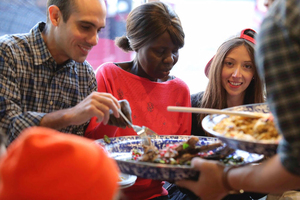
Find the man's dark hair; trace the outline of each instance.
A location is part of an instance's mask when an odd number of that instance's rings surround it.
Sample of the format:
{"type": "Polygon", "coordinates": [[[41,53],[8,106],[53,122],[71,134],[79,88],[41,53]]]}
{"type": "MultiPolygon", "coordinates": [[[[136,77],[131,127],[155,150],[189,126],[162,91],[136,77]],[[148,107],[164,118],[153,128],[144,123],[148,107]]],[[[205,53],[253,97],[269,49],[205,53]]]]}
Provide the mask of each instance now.
{"type": "Polygon", "coordinates": [[[54,5],[55,5],[59,8],[61,13],[62,13],[64,23],[65,22],[67,22],[71,14],[75,9],[76,5],[75,0],[48,0],[47,3],[47,20],[49,20],[49,15],[48,10],[49,6],[54,5]]]}

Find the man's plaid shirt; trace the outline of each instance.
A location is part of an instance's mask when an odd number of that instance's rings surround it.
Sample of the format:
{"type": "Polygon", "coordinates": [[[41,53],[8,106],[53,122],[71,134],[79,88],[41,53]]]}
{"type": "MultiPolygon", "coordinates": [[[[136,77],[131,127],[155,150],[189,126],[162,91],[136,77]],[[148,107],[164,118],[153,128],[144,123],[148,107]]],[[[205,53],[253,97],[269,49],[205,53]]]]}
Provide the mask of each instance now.
{"type": "MultiPolygon", "coordinates": [[[[78,63],[72,60],[68,62],[62,67],[58,68],[56,63],[47,48],[42,38],[41,31],[45,28],[45,23],[38,23],[28,34],[7,35],[0,37],[0,126],[8,136],[10,142],[16,138],[22,130],[27,127],[39,125],[40,121],[45,114],[58,110],[73,107],[94,91],[97,91],[97,84],[92,67],[86,61],[83,63],[78,63]]],[[[87,123],[79,126],[70,126],[59,131],[80,135],[83,135],[87,123]]]]}
{"type": "Polygon", "coordinates": [[[300,175],[300,0],[278,0],[273,3],[267,15],[262,24],[258,35],[256,57],[257,62],[262,75],[265,79],[267,92],[267,99],[271,110],[275,117],[275,121],[284,137],[279,146],[277,151],[284,167],[289,171],[294,174],[300,175]]]}

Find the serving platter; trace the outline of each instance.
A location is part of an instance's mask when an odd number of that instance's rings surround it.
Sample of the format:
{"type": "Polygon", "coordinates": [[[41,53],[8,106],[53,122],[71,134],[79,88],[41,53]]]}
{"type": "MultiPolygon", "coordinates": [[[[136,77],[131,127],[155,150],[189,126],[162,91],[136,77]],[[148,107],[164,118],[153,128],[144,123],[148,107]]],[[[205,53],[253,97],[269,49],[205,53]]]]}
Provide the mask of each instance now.
{"type": "MultiPolygon", "coordinates": [[[[276,152],[278,146],[278,142],[273,142],[255,141],[251,141],[244,139],[239,139],[228,137],[213,130],[213,127],[217,124],[223,119],[230,116],[226,115],[222,114],[222,115],[215,114],[213,115],[207,115],[202,121],[202,126],[205,131],[214,136],[215,136],[225,143],[230,147],[234,149],[238,149],[246,151],[252,153],[262,154],[269,157],[274,155],[276,152]]],[[[240,111],[254,112],[263,113],[269,113],[269,108],[267,104],[266,103],[263,103],[259,104],[251,104],[240,106],[228,108],[225,110],[240,111]]]]}
{"type": "MultiPolygon", "coordinates": [[[[162,180],[171,182],[184,179],[190,179],[197,180],[199,175],[199,171],[194,170],[191,166],[183,165],[173,165],[156,163],[144,162],[136,161],[131,159],[132,155],[131,150],[136,149],[143,150],[141,143],[141,140],[139,136],[126,136],[120,137],[110,138],[110,143],[108,144],[102,139],[96,140],[95,142],[103,147],[113,159],[115,159],[122,173],[134,175],[143,178],[149,179],[162,180]]],[[[191,136],[158,135],[157,135],[155,136],[151,136],[151,140],[154,145],[159,149],[165,148],[167,144],[172,144],[187,141],[191,136]]],[[[231,155],[235,156],[239,156],[243,157],[245,163],[250,163],[257,162],[261,161],[265,156],[257,154],[252,154],[244,151],[238,150],[231,155]]],[[[205,145],[213,143],[220,142],[219,138],[211,137],[198,137],[199,139],[197,146],[205,145]]],[[[227,145],[224,144],[223,146],[219,147],[214,150],[215,152],[219,151],[227,145]]]]}

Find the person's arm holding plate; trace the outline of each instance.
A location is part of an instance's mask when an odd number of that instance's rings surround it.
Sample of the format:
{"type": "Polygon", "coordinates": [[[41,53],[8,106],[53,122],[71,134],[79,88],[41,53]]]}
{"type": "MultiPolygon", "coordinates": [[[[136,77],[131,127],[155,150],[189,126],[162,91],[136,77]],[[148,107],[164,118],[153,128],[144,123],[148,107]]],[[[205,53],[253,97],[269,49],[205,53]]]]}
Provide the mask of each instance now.
{"type": "Polygon", "coordinates": [[[192,166],[201,172],[197,182],[193,181],[186,181],[186,180],[175,182],[178,186],[190,189],[192,191],[203,200],[208,200],[221,199],[233,191],[238,193],[241,191],[239,190],[265,193],[266,192],[277,194],[279,194],[287,190],[299,188],[300,177],[293,175],[285,169],[281,163],[278,154],[269,160],[260,165],[252,165],[231,169],[227,175],[227,182],[231,189],[227,188],[226,187],[222,178],[224,171],[224,166],[221,166],[217,161],[209,161],[199,158],[192,159],[192,166]]]}

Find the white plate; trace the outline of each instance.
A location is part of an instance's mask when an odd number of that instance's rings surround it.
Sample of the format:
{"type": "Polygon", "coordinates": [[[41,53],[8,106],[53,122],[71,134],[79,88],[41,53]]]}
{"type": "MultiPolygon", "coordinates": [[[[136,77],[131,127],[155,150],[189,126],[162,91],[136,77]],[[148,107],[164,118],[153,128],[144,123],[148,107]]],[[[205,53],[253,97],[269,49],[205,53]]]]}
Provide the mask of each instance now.
{"type": "Polygon", "coordinates": [[[124,189],[132,186],[132,184],[133,186],[135,182],[132,183],[127,185],[125,185],[119,186],[120,189],[124,189]]]}
{"type": "Polygon", "coordinates": [[[137,178],[137,176],[133,175],[131,175],[122,173],[119,175],[122,181],[118,182],[120,187],[123,188],[129,187],[133,185],[135,182],[137,178]]]}

